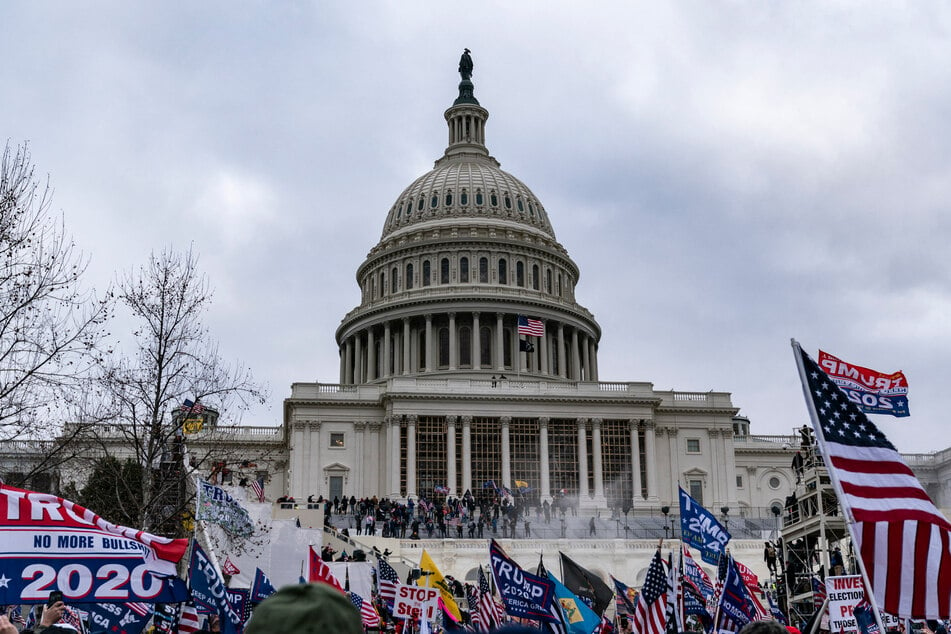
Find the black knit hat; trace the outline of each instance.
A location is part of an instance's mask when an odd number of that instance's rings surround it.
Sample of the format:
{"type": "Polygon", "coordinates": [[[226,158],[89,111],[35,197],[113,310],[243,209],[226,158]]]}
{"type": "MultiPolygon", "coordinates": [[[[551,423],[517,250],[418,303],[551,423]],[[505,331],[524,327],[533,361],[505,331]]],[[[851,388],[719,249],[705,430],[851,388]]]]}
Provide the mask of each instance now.
{"type": "Polygon", "coordinates": [[[244,630],[245,634],[323,634],[332,632],[336,634],[364,634],[360,614],[346,596],[338,590],[326,584],[315,583],[285,586],[265,600],[256,608],[252,617],[244,630]]]}

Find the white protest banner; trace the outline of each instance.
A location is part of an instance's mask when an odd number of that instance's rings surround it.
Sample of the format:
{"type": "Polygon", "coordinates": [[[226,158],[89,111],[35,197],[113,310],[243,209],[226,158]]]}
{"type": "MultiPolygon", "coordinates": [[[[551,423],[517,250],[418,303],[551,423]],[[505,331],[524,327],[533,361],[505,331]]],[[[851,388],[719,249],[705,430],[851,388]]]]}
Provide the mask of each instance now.
{"type": "Polygon", "coordinates": [[[433,620],[437,613],[440,593],[438,589],[405,585],[399,585],[396,590],[393,613],[395,617],[404,619],[420,617],[424,620],[429,621],[433,620]]]}
{"type": "Polygon", "coordinates": [[[853,612],[857,604],[865,598],[864,584],[861,576],[857,575],[828,577],[826,582],[829,604],[829,628],[831,632],[857,632],[858,628],[856,619],[853,612]]]}

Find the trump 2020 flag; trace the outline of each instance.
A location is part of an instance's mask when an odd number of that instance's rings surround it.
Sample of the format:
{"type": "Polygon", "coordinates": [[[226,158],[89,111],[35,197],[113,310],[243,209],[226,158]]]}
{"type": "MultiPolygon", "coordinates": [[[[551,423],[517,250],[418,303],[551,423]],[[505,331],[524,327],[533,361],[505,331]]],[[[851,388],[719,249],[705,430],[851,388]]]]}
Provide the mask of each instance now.
{"type": "Polygon", "coordinates": [[[731,537],[725,527],[716,520],[715,516],[699,504],[679,486],[682,540],[687,544],[699,550],[703,561],[712,564],[718,564],[720,555],[724,550],[731,537]]]}
{"type": "Polygon", "coordinates": [[[951,524],[939,511],[896,449],[886,437],[797,343],[792,343],[807,405],[815,430],[819,449],[827,467],[870,584],[872,596],[879,609],[902,618],[923,619],[946,619],[951,617],[951,524]]]}
{"type": "Polygon", "coordinates": [[[237,631],[243,622],[243,617],[233,606],[229,600],[228,591],[217,569],[197,542],[194,542],[189,569],[192,599],[199,612],[206,613],[217,613],[221,621],[222,632],[237,631]]]}
{"type": "Polygon", "coordinates": [[[0,605],[46,603],[51,591],[60,590],[66,603],[121,603],[141,601],[152,603],[182,601],[187,598],[187,585],[176,576],[176,563],[183,557],[188,544],[187,539],[168,539],[108,522],[90,510],[58,496],[0,485],[0,605]]]}
{"type": "Polygon", "coordinates": [[[506,613],[512,616],[545,622],[557,622],[559,617],[552,614],[550,608],[554,595],[554,584],[549,578],[527,572],[509,557],[495,540],[490,540],[490,563],[495,583],[504,604],[506,613]]]}
{"type": "Polygon", "coordinates": [[[263,601],[268,597],[276,592],[270,580],[264,572],[260,568],[256,568],[255,577],[252,584],[250,596],[251,603],[259,603],[263,601]]]}
{"type": "Polygon", "coordinates": [[[229,494],[221,488],[203,481],[199,481],[196,503],[196,519],[208,521],[219,525],[227,532],[233,535],[246,537],[253,534],[253,524],[247,511],[229,494]]]}

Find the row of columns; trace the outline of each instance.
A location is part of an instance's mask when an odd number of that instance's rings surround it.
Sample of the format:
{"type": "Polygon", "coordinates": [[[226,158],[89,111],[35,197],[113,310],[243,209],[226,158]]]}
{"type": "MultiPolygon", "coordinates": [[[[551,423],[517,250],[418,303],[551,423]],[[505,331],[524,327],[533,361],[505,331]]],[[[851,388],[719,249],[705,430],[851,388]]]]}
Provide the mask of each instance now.
{"type": "MultiPolygon", "coordinates": [[[[635,505],[639,501],[656,502],[658,498],[658,483],[656,463],[652,449],[655,445],[655,426],[653,421],[632,419],[630,423],[631,446],[632,482],[635,505]],[[642,428],[645,436],[647,483],[642,482],[639,435],[642,428]]],[[[459,495],[466,490],[473,490],[472,473],[471,416],[447,416],[446,472],[450,495],[459,495]],[[462,480],[460,490],[456,492],[457,470],[455,444],[458,424],[462,425],[462,443],[461,460],[462,480]]],[[[579,500],[593,500],[596,505],[605,505],[605,499],[601,436],[602,418],[590,419],[592,435],[592,453],[593,491],[589,488],[588,473],[587,431],[589,419],[577,418],[578,492],[579,500]]],[[[385,423],[388,470],[384,489],[391,497],[401,497],[400,417],[388,417],[385,423]]],[[[416,436],[417,416],[406,416],[407,451],[406,462],[406,496],[418,497],[416,477],[416,436]]],[[[551,501],[548,431],[549,418],[543,416],[539,421],[540,445],[540,496],[551,501]]],[[[512,489],[510,428],[511,417],[500,417],[502,485],[512,489]]]]}
{"type": "MultiPolygon", "coordinates": [[[[490,369],[500,373],[505,371],[530,372],[577,381],[598,381],[597,343],[593,335],[562,322],[546,325],[545,335],[528,340],[537,340],[534,352],[522,354],[519,350],[517,327],[511,323],[510,334],[513,365],[505,366],[505,313],[496,313],[484,322],[481,313],[474,311],[464,325],[471,323],[470,348],[471,368],[482,369],[483,363],[480,336],[481,326],[488,325],[493,329],[492,362],[490,369]],[[549,331],[557,334],[555,347],[549,343],[549,331]]],[[[402,317],[400,322],[386,321],[382,323],[381,360],[377,356],[377,341],[380,326],[372,326],[349,336],[342,342],[340,354],[340,384],[361,384],[395,376],[415,374],[420,371],[429,373],[436,370],[433,314],[425,314],[422,328],[409,317],[402,317]],[[424,343],[422,363],[415,359],[414,351],[419,350],[418,341],[422,334],[424,343]]],[[[449,338],[448,371],[460,370],[459,321],[455,312],[447,313],[449,338]]]]}

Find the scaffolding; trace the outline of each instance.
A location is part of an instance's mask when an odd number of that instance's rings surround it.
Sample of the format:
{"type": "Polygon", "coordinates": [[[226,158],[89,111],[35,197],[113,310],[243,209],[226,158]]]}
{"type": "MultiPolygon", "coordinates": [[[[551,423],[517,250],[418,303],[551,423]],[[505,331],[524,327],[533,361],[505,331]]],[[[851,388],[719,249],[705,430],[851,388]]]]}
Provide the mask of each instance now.
{"type": "Polygon", "coordinates": [[[776,580],[778,598],[792,624],[799,624],[808,620],[823,600],[815,597],[812,580],[816,578],[824,583],[826,575],[858,574],[846,521],[842,514],[827,468],[818,452],[815,443],[804,442],[799,450],[802,459],[801,466],[795,467],[797,482],[796,491],[787,498],[783,514],[782,547],[780,551],[783,564],[783,574],[776,580]]]}

